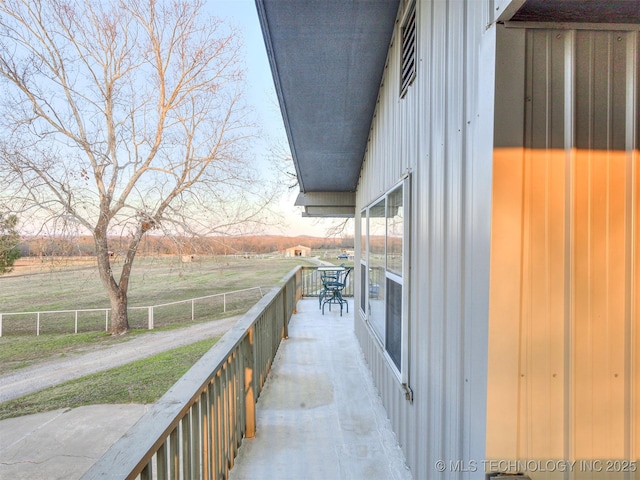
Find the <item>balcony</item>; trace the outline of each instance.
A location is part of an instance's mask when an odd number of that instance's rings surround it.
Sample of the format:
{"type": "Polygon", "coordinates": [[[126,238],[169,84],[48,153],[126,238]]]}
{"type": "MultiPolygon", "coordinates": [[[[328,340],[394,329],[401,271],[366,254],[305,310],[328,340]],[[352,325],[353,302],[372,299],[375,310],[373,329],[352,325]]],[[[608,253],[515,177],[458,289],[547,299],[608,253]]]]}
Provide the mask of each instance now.
{"type": "Polygon", "coordinates": [[[294,479],[304,478],[333,479],[407,479],[411,478],[353,331],[353,302],[349,300],[349,312],[340,316],[339,307],[321,314],[317,298],[306,296],[318,294],[315,269],[300,268],[288,275],[279,287],[268,294],[209,352],[118,442],[86,473],[84,478],[147,478],[252,480],[261,478],[294,479]]]}
{"type": "Polygon", "coordinates": [[[320,313],[317,299],[299,300],[297,314],[292,317],[289,327],[289,339],[283,341],[257,407],[257,431],[255,439],[244,439],[230,476],[232,480],[317,478],[322,479],[390,479],[411,478],[386,416],[353,332],[352,305],[348,305],[350,314],[339,315],[339,311],[320,313]]]}

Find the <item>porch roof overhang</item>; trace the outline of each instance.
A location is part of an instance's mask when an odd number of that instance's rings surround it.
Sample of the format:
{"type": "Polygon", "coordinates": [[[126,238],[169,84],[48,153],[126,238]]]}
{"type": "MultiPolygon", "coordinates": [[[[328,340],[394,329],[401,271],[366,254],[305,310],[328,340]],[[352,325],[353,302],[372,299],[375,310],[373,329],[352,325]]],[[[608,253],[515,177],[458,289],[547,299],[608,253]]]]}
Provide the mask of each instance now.
{"type": "MultiPolygon", "coordinates": [[[[400,0],[255,0],[271,69],[302,197],[295,203],[305,207],[305,216],[328,217],[347,217],[355,215],[355,195],[338,196],[327,205],[325,194],[355,192],[358,182],[390,42],[397,17],[400,0]]],[[[498,21],[521,26],[564,23],[609,24],[637,24],[640,16],[639,0],[505,0],[507,5],[498,21]]]]}
{"type": "Polygon", "coordinates": [[[351,192],[314,192],[304,193],[300,192],[295,202],[295,205],[304,207],[305,211],[302,217],[327,217],[348,218],[353,217],[355,204],[355,193],[351,192]]]}
{"type": "Polygon", "coordinates": [[[305,206],[305,216],[330,217],[352,217],[355,212],[355,195],[362,163],[400,0],[255,0],[276,90],[302,195],[295,204],[305,206]],[[346,195],[335,195],[328,201],[330,193],[346,195]]]}

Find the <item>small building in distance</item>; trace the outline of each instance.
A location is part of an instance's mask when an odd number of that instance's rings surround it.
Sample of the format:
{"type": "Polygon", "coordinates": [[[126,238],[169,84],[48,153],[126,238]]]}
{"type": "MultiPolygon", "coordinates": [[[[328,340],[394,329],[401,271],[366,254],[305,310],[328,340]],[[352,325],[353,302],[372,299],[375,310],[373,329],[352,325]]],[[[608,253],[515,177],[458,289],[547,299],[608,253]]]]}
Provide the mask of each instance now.
{"type": "Polygon", "coordinates": [[[285,257],[306,257],[310,256],[311,252],[311,248],[309,247],[298,245],[298,246],[287,248],[285,252],[285,257]]]}

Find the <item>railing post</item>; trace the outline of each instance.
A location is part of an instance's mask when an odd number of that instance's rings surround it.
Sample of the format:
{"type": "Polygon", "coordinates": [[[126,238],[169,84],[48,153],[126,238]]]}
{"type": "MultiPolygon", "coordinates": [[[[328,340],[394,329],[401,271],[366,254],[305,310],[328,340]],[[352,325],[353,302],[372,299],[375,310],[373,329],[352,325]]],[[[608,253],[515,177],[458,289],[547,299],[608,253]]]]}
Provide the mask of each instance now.
{"type": "Polygon", "coordinates": [[[243,345],[244,381],[244,386],[245,430],[244,434],[246,438],[254,438],[256,430],[256,404],[254,383],[255,347],[255,323],[247,332],[243,345]]]}
{"type": "Polygon", "coordinates": [[[153,306],[149,306],[148,309],[148,329],[151,330],[154,328],[154,315],[153,306]]]}
{"type": "Polygon", "coordinates": [[[282,290],[281,289],[282,301],[283,323],[283,338],[288,339],[288,323],[287,300],[287,296],[288,284],[285,284],[282,290]]]}

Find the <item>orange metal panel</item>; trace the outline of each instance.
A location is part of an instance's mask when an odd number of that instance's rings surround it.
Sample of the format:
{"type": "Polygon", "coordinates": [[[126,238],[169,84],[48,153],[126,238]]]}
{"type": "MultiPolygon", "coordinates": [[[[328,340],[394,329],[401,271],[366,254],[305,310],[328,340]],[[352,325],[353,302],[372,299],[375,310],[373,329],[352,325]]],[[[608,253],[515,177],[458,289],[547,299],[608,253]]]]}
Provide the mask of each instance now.
{"type": "MultiPolygon", "coordinates": [[[[636,32],[522,30],[522,51],[505,53],[514,68],[525,72],[525,88],[510,85],[498,75],[497,84],[507,91],[497,91],[497,110],[507,115],[496,119],[496,147],[494,151],[487,432],[487,459],[579,461],[571,478],[636,478],[640,473],[628,471],[627,476],[613,472],[586,473],[595,461],[617,460],[636,461],[640,460],[640,194],[639,139],[640,107],[640,35],[636,32]],[[525,104],[524,113],[510,115],[507,106],[520,101],[525,104]]],[[[535,478],[564,478],[560,472],[536,473],[535,478]]],[[[513,39],[513,31],[503,37],[513,39]]]]}
{"type": "Polygon", "coordinates": [[[626,152],[577,151],[575,155],[574,172],[572,267],[572,334],[573,346],[572,373],[574,393],[573,420],[573,455],[577,458],[624,458],[625,415],[625,355],[630,355],[625,346],[625,305],[632,293],[626,286],[625,267],[631,259],[627,257],[625,226],[626,216],[629,212],[626,206],[626,152]]]}

